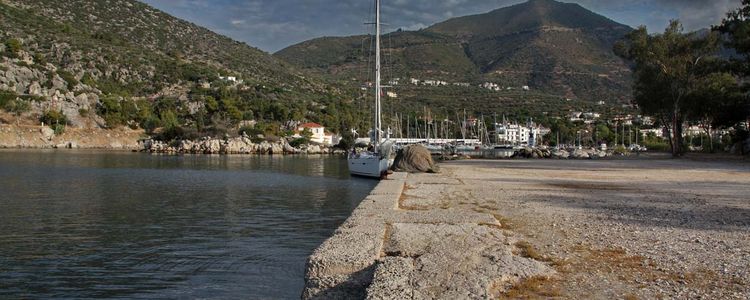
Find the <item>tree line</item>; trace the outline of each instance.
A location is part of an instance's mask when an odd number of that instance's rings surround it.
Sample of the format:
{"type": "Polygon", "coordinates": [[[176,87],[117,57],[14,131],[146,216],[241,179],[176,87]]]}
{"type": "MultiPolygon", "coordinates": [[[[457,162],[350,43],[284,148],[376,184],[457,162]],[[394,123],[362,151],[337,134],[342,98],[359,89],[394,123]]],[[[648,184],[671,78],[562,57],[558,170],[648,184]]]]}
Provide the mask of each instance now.
{"type": "Polygon", "coordinates": [[[627,35],[625,40],[616,44],[614,50],[617,55],[631,62],[634,70],[634,101],[642,113],[653,116],[669,131],[669,143],[673,156],[682,156],[686,150],[683,137],[684,123],[701,125],[712,142],[711,132],[717,129],[732,129],[735,142],[743,143],[748,137],[747,123],[750,118],[750,84],[747,83],[750,76],[750,0],[743,0],[742,7],[729,13],[720,25],[713,26],[710,31],[685,33],[680,21],[672,21],[663,33],[650,35],[644,25],[627,35]]]}

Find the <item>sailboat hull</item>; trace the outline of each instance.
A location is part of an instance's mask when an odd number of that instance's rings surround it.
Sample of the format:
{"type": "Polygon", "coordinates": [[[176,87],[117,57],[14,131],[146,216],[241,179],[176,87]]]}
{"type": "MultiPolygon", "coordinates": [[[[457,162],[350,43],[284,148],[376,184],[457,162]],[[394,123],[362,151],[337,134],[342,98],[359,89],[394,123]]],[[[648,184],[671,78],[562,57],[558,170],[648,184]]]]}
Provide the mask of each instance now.
{"type": "Polygon", "coordinates": [[[383,159],[379,156],[373,155],[355,155],[348,157],[348,166],[351,175],[373,178],[382,178],[387,172],[389,165],[389,159],[383,159]]]}

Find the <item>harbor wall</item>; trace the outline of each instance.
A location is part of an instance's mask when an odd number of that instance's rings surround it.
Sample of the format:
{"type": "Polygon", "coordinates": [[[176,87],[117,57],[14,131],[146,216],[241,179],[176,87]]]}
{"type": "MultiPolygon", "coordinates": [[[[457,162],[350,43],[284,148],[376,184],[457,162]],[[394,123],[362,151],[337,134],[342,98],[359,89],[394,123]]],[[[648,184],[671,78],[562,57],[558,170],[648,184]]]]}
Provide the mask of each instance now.
{"type": "Polygon", "coordinates": [[[390,212],[398,208],[398,202],[404,189],[407,173],[394,173],[386,180],[382,180],[354,211],[350,217],[336,230],[334,234],[313,252],[308,259],[305,278],[305,286],[302,299],[364,299],[366,295],[366,289],[371,284],[377,259],[381,257],[386,231],[386,219],[390,212]]]}

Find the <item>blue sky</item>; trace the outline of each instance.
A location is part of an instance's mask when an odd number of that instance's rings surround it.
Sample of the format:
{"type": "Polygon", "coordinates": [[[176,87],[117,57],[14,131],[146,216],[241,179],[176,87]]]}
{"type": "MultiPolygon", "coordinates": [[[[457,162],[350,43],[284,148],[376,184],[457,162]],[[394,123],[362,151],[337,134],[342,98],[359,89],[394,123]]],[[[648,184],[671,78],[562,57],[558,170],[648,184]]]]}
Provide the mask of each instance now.
{"type": "MultiPolygon", "coordinates": [[[[272,53],[290,45],[316,37],[361,34],[369,31],[363,24],[370,14],[371,0],[140,0],[168,13],[272,53]]],[[[574,2],[621,23],[633,26],[646,25],[651,32],[663,30],[671,19],[681,19],[686,30],[696,30],[718,23],[726,12],[739,6],[742,0],[565,0],[562,2],[574,2]]],[[[384,22],[388,23],[391,30],[399,28],[416,30],[453,17],[486,12],[502,7],[519,3],[525,0],[383,0],[384,22]]]]}

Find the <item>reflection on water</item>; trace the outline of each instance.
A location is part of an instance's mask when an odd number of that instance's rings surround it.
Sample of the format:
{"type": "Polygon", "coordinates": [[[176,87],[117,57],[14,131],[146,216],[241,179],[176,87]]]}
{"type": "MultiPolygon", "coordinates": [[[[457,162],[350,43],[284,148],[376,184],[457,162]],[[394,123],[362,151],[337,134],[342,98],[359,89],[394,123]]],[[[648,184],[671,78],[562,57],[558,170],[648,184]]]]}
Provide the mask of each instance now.
{"type": "Polygon", "coordinates": [[[0,151],[0,298],[74,298],[107,297],[142,298],[298,298],[302,290],[305,259],[340,224],[375,185],[374,181],[349,178],[345,159],[325,157],[193,156],[156,156],[130,153],[102,152],[7,151],[0,151]]]}

